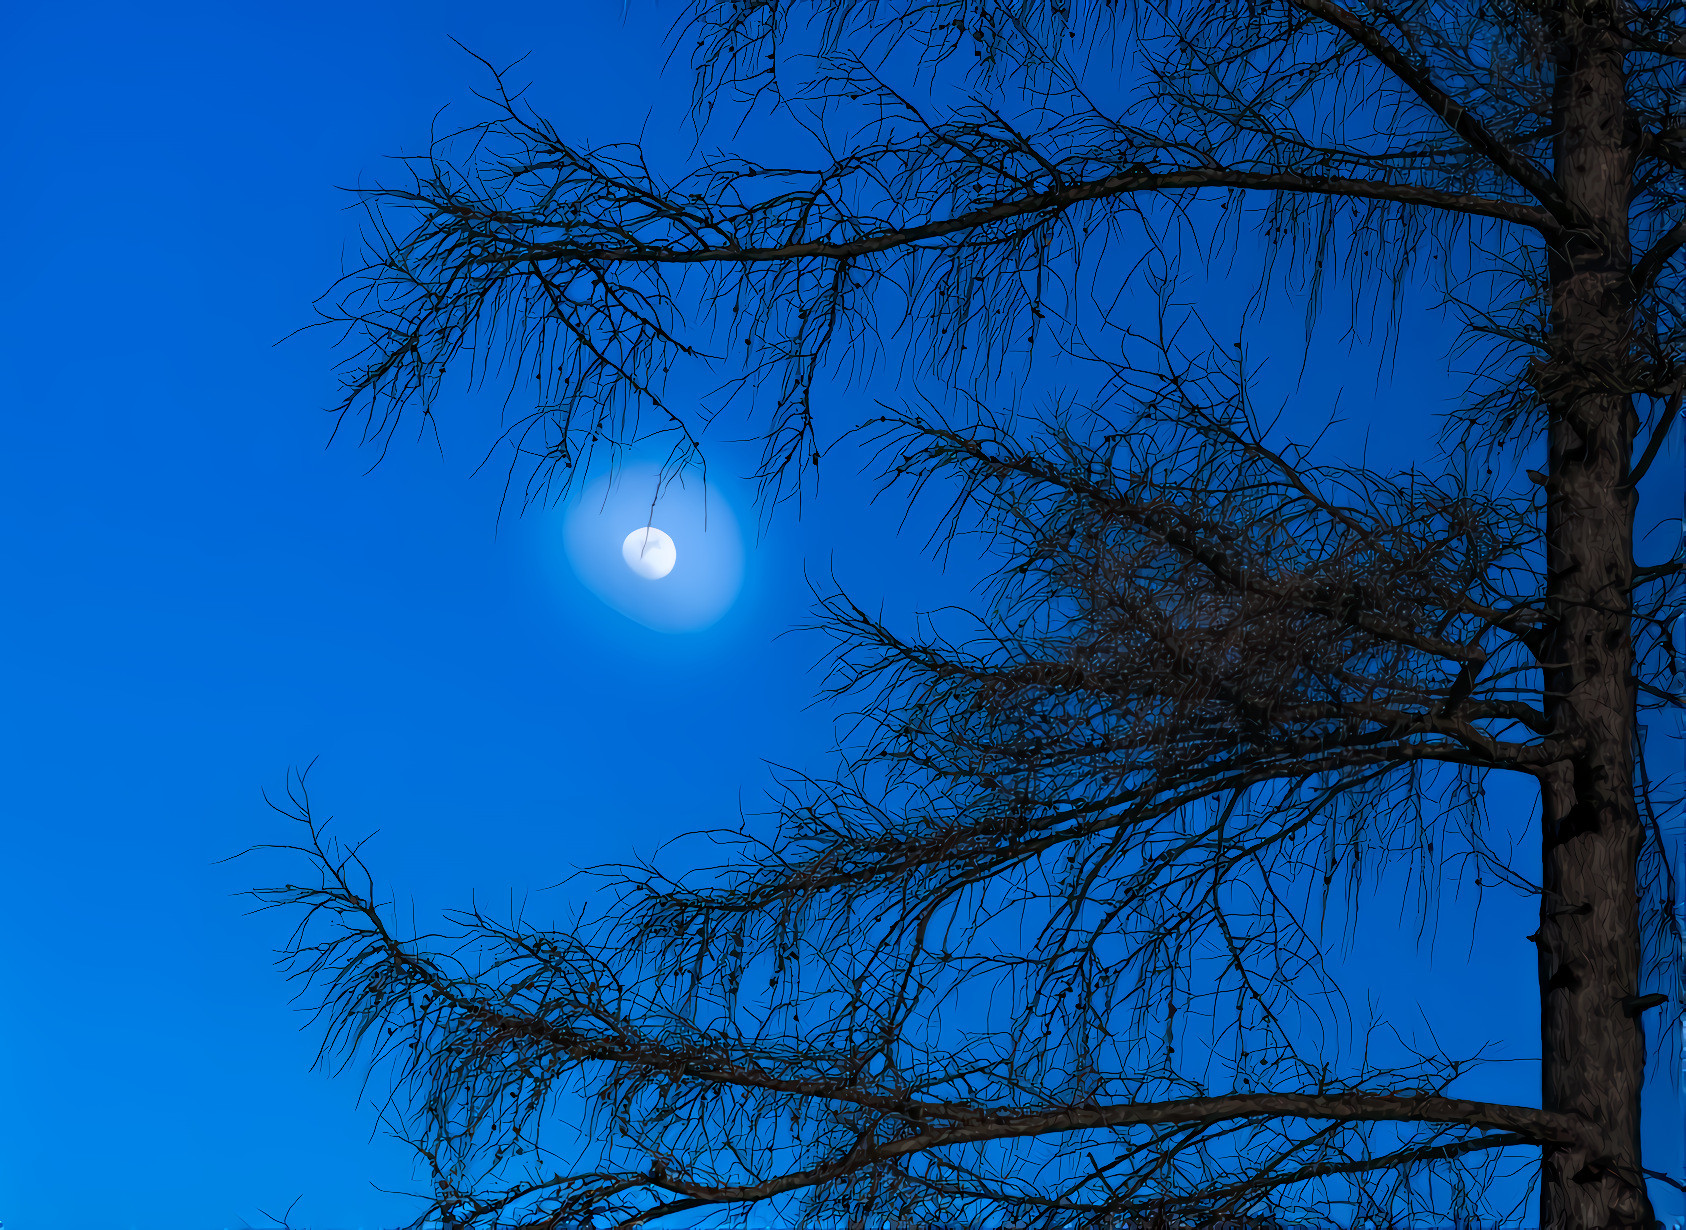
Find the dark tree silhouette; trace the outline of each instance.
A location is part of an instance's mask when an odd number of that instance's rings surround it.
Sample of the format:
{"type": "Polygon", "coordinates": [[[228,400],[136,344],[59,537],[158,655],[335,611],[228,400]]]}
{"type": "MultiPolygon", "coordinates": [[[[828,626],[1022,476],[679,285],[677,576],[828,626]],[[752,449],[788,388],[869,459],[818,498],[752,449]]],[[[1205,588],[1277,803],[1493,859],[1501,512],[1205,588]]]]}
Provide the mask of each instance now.
{"type": "Polygon", "coordinates": [[[560,931],[470,912],[452,939],[399,933],[359,860],[294,801],[320,881],[265,891],[303,918],[287,958],[320,994],[328,1055],[397,1064],[392,1117],[434,1167],[437,1215],[459,1226],[621,1223],[756,1204],[853,1225],[956,1219],[1023,1225],[1267,1223],[1317,1219],[1339,1198],[1377,1224],[1492,1216],[1498,1175],[1534,1168],[1542,1223],[1557,1230],[1653,1224],[1638,1135],[1648,1010],[1679,997],[1682,966],[1664,833],[1667,777],[1644,763],[1641,711],[1681,703],[1666,629],[1681,562],[1635,562],[1637,496],[1681,405],[1685,11],[1675,0],[1414,3],[914,0],[695,0],[675,30],[696,66],[698,108],[767,106],[805,132],[802,151],[769,164],[726,153],[664,180],[635,148],[581,148],[497,85],[494,118],[412,160],[413,183],[369,191],[373,259],[328,310],[356,340],[344,404],[382,444],[409,414],[431,418],[447,370],[501,371],[538,396],[508,436],[527,498],[545,498],[604,447],[665,434],[676,467],[695,462],[702,426],[662,400],[674,364],[704,364],[761,418],[768,501],[793,493],[821,460],[816,382],[893,369],[908,395],[864,425],[895,491],[953,494],[943,533],[977,533],[999,571],[973,627],[942,618],[899,633],[840,594],[822,596],[820,626],[837,638],[832,689],[863,706],[835,781],[788,781],[776,835],[727,834],[722,865],[673,878],[636,866],[604,886],[599,921],[560,931]],[[1174,326],[1176,289],[1263,252],[1252,311],[1348,294],[1347,324],[1391,337],[1417,278],[1438,278],[1477,375],[1433,472],[1349,466],[1279,439],[1250,408],[1246,351],[1174,326]],[[1471,1101],[1458,1092],[1476,1057],[1413,1049],[1347,1009],[1330,956],[1365,897],[1385,883],[1435,917],[1440,886],[1463,876],[1537,895],[1542,1087],[1538,1106],[1471,1101]],[[1489,816],[1484,783],[1498,772],[1538,785],[1533,816],[1489,816]],[[1040,417],[991,410],[1051,370],[1069,394],[1040,417]],[[555,1115],[592,1128],[578,1158],[557,1159],[537,1133],[555,1115]],[[1501,852],[1502,836],[1525,830],[1538,855],[1501,852]]]}

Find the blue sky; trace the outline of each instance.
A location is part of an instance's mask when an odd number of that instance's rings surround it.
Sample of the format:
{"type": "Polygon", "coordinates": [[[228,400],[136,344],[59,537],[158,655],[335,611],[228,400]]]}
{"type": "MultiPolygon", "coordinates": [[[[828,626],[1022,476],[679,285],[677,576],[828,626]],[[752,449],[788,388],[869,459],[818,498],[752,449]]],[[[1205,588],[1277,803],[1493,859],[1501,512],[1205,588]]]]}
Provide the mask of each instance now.
{"type": "MultiPolygon", "coordinates": [[[[671,6],[600,4],[293,3],[282,5],[34,5],[13,14],[0,78],[10,260],[0,286],[0,692],[0,761],[6,784],[0,840],[0,1214],[9,1230],[212,1230],[298,1203],[300,1225],[376,1228],[406,1221],[412,1203],[379,1190],[414,1186],[408,1151],[378,1136],[354,1080],[308,1072],[316,1044],[268,957],[284,927],[237,897],[272,868],[226,856],[287,834],[261,797],[313,758],[312,793],[354,833],[380,828],[376,868],[422,916],[470,898],[496,903],[701,826],[730,822],[766,788],[765,762],[822,765],[830,718],[809,705],[817,642],[778,635],[808,610],[804,570],[838,574],[894,611],[955,596],[891,508],[866,509],[869,486],[840,462],[803,513],[749,539],[743,592],[723,620],[702,632],[666,636],[596,601],[565,567],[554,517],[498,518],[499,472],[472,475],[485,441],[467,426],[434,445],[404,445],[370,474],[371,454],[328,441],[333,359],[317,334],[276,347],[338,273],[358,221],[335,186],[374,180],[387,154],[421,148],[440,105],[470,113],[483,72],[451,39],[498,63],[529,53],[536,102],[572,134],[603,139],[659,132],[658,152],[679,161],[689,77],[662,69],[671,6]]],[[[1353,383],[1378,447],[1415,447],[1442,389],[1419,376],[1378,392],[1360,357],[1309,379],[1320,392],[1353,383]]],[[[1430,977],[1448,998],[1496,987],[1472,1027],[1532,1030],[1526,962],[1430,977]]],[[[721,440],[714,451],[720,494],[752,528],[747,454],[721,440]]]]}

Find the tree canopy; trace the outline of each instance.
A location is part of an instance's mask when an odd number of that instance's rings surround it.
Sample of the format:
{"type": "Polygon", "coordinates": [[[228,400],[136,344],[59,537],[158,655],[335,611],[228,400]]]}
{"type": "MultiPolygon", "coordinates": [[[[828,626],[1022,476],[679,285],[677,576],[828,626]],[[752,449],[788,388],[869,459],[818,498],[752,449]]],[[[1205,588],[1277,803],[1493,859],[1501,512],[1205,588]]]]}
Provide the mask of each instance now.
{"type": "Polygon", "coordinates": [[[996,573],[972,615],[897,629],[842,592],[821,592],[817,627],[835,639],[829,690],[863,714],[830,780],[786,780],[776,832],[729,832],[718,867],[625,869],[601,888],[595,919],[561,930],[469,911],[452,940],[401,933],[360,861],[293,799],[319,881],[264,891],[302,918],[288,957],[321,997],[326,1055],[397,1062],[393,1118],[433,1166],[437,1213],[458,1226],[617,1224],[758,1205],[858,1225],[962,1220],[1019,1225],[1316,1221],[1342,1200],[1372,1223],[1492,1217],[1505,1170],[1533,1170],[1543,1226],[1651,1226],[1649,1196],[1638,1137],[1646,1020],[1677,1021],[1682,966],[1668,832],[1678,780],[1645,758],[1641,713],[1681,703],[1666,621],[1679,606],[1679,560],[1636,560],[1638,492],[1676,422],[1681,398],[1684,19],[1678,3],[1054,3],[1018,6],[987,0],[704,0],[675,24],[703,120],[768,108],[804,135],[773,163],[731,149],[665,173],[638,148],[583,146],[496,81],[489,118],[410,161],[413,179],[369,191],[370,260],[324,308],[351,340],[342,410],[383,444],[411,415],[432,419],[446,372],[503,375],[526,408],[505,433],[524,497],[544,499],[630,442],[665,441],[673,468],[699,463],[706,423],[668,402],[674,370],[702,367],[757,419],[767,503],[797,492],[840,435],[864,447],[898,498],[952,497],[940,535],[975,534],[996,573]],[[1384,882],[1434,916],[1442,884],[1470,874],[1538,898],[1542,1092],[1537,1106],[1470,1101],[1458,1086],[1481,1056],[1413,1051],[1352,1010],[1333,961],[1344,919],[1384,882]],[[1351,333],[1392,335],[1417,280],[1435,280],[1475,378],[1446,423],[1442,456],[1378,469],[1284,437],[1254,408],[1246,350],[1208,328],[1190,286],[1217,284],[1237,252],[1258,254],[1248,312],[1337,312],[1351,333]],[[902,399],[843,420],[827,384],[902,374],[902,399]],[[1493,816],[1486,797],[1494,773],[1537,791],[1531,817],[1493,816]],[[589,1128],[577,1157],[556,1158],[538,1128],[558,1116],[589,1128]],[[1518,831],[1540,852],[1520,857],[1493,838],[1518,831]]]}

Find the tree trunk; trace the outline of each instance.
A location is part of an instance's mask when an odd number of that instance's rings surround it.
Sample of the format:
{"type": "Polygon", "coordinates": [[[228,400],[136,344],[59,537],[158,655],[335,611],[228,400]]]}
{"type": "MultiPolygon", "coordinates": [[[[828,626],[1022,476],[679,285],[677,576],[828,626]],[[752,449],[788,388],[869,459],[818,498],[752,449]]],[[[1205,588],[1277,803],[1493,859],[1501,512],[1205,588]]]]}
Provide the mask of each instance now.
{"type": "Polygon", "coordinates": [[[1635,498],[1627,483],[1637,421],[1630,395],[1618,391],[1629,367],[1633,316],[1628,221],[1632,168],[1619,9],[1607,0],[1569,0],[1556,10],[1555,179],[1588,224],[1551,257],[1551,348],[1540,387],[1549,415],[1544,707],[1553,736],[1580,746],[1571,759],[1555,767],[1542,786],[1543,887],[1538,948],[1542,1008],[1542,1106],[1581,1115],[1599,1127],[1617,1155],[1607,1163],[1582,1150],[1549,1151],[1542,1162],[1541,1225],[1552,1230],[1653,1226],[1654,1218],[1640,1171],[1640,1102],[1646,1056],[1641,1023],[1624,1002],[1641,992],[1636,865],[1644,841],[1633,782],[1635,691],[1629,609],[1635,498]]]}

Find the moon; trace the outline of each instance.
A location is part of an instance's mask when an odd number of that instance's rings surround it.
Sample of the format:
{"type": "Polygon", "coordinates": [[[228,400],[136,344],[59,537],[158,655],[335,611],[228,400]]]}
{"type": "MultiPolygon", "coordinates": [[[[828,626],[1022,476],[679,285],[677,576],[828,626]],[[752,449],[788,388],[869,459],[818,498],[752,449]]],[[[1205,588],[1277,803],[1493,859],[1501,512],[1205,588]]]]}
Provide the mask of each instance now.
{"type": "Polygon", "coordinates": [[[676,562],[676,548],[671,536],[652,525],[635,529],[627,535],[622,545],[622,555],[628,567],[638,576],[652,580],[663,578],[671,572],[676,562]]]}
{"type": "Polygon", "coordinates": [[[703,482],[700,474],[675,474],[663,462],[637,459],[597,476],[544,516],[551,529],[533,539],[542,568],[560,584],[555,594],[573,619],[579,612],[580,586],[613,614],[658,634],[699,633],[719,623],[738,603],[746,572],[746,545],[735,508],[750,501],[749,491],[722,477],[703,482]]]}

